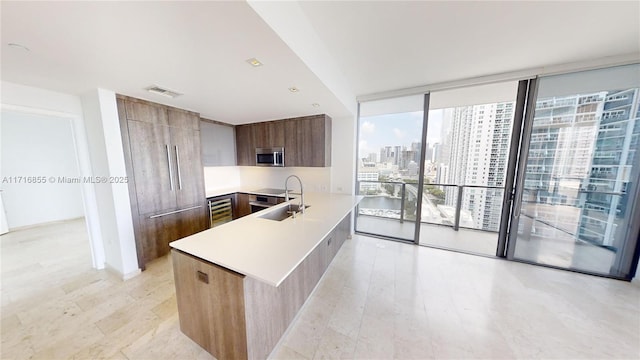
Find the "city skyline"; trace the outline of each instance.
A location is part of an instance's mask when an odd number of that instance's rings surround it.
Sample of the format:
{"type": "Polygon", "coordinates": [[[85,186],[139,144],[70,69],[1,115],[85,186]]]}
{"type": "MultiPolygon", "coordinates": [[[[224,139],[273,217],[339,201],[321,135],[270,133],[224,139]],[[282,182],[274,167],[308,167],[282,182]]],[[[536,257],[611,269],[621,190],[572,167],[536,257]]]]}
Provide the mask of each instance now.
{"type": "MultiPolygon", "coordinates": [[[[410,147],[413,142],[421,143],[423,115],[422,111],[411,112],[388,114],[362,117],[360,121],[359,144],[359,158],[366,158],[372,153],[380,154],[380,149],[389,146],[399,146],[410,147]]],[[[443,121],[444,109],[435,109],[429,111],[429,125],[427,135],[427,143],[432,145],[441,142],[441,129],[443,121]]]]}
{"type": "MultiPolygon", "coordinates": [[[[627,203],[625,195],[631,181],[632,168],[637,162],[636,153],[640,144],[640,91],[636,88],[574,94],[537,99],[524,178],[525,192],[523,214],[534,213],[549,224],[546,228],[529,228],[530,236],[553,239],[558,231],[571,235],[577,240],[612,248],[620,246],[616,241],[619,235],[618,227],[623,224],[627,203]]],[[[425,155],[431,162],[426,162],[424,175],[432,184],[475,185],[462,188],[461,226],[497,231],[501,218],[502,197],[514,109],[513,101],[435,110],[441,112],[442,117],[430,116],[428,132],[433,140],[425,155]],[[429,158],[432,148],[436,154],[429,158]]],[[[360,159],[369,159],[369,165],[357,176],[360,181],[377,181],[380,174],[404,181],[417,179],[415,167],[409,172],[407,158],[419,159],[421,155],[415,137],[391,137],[389,141],[379,142],[369,152],[380,156],[376,162],[366,153],[360,153],[360,159]]],[[[456,203],[459,189],[449,186],[437,186],[443,195],[438,202],[432,187],[426,188],[423,197],[423,222],[444,223],[449,220],[456,203]]],[[[416,127],[417,112],[410,116],[399,114],[365,118],[370,136],[378,130],[389,138],[390,131],[378,123],[390,119],[396,120],[386,126],[399,127],[412,118],[416,127]]],[[[365,187],[370,191],[381,188],[377,185],[365,187]]]]}

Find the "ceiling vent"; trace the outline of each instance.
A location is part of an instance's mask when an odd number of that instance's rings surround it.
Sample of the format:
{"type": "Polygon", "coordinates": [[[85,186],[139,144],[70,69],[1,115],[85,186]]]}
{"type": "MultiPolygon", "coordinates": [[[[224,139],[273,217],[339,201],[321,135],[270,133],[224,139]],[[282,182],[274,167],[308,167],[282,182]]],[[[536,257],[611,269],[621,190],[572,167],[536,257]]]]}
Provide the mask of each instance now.
{"type": "Polygon", "coordinates": [[[154,85],[144,88],[149,92],[160,95],[170,98],[174,98],[183,95],[183,94],[164,88],[154,85]]]}

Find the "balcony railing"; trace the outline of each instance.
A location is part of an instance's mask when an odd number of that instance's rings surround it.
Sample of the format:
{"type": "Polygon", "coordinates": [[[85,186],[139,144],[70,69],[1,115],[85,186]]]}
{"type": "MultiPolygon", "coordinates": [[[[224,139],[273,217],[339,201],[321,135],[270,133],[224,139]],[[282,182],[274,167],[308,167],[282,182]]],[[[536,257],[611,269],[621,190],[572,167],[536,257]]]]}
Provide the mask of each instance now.
{"type": "MultiPolygon", "coordinates": [[[[502,201],[504,187],[472,185],[458,185],[434,183],[425,184],[423,192],[422,213],[420,222],[450,226],[456,231],[460,228],[466,228],[497,232],[500,220],[502,201]],[[473,192],[467,196],[468,201],[464,201],[465,191],[473,192]]],[[[400,222],[416,220],[417,210],[418,183],[361,180],[356,182],[359,194],[365,196],[359,207],[359,214],[394,219],[400,222]]]]}

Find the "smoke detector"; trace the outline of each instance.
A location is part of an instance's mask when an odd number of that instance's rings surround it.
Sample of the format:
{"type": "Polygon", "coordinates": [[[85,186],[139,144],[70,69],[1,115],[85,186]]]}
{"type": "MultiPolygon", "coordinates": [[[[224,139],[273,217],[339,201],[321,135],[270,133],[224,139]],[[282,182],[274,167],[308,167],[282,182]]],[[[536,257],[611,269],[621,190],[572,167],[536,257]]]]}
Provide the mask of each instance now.
{"type": "Polygon", "coordinates": [[[155,85],[153,85],[146,88],[144,89],[149,92],[160,95],[170,98],[174,98],[183,95],[183,94],[155,85]]]}

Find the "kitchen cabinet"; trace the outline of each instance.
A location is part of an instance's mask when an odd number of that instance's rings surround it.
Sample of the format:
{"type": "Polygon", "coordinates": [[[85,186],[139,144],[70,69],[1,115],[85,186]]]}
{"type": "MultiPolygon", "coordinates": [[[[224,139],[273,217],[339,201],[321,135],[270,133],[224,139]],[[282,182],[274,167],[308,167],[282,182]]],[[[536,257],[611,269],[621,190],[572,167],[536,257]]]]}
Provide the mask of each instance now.
{"type": "Polygon", "coordinates": [[[198,114],[137,99],[118,95],[117,100],[128,179],[139,266],[144,269],[146,263],[169,252],[168,243],[208,228],[208,221],[205,197],[203,168],[201,160],[199,118],[198,114]]]}
{"type": "MultiPolygon", "coordinates": [[[[191,128],[182,128],[176,127],[171,129],[171,140],[176,161],[175,166],[175,186],[176,202],[178,208],[183,208],[202,203],[205,196],[203,167],[201,162],[200,141],[200,132],[191,128]]],[[[175,111],[169,109],[169,119],[172,119],[175,111]]],[[[195,118],[197,127],[197,123],[198,118],[195,118]]]]}
{"type": "Polygon", "coordinates": [[[263,122],[236,126],[236,139],[237,165],[255,166],[255,148],[284,147],[285,151],[285,167],[324,167],[331,166],[331,118],[323,114],[282,120],[263,122]]]}
{"type": "Polygon", "coordinates": [[[176,204],[176,198],[173,188],[173,179],[169,174],[172,170],[171,157],[169,145],[170,137],[167,126],[158,125],[151,122],[133,121],[126,121],[130,138],[136,139],[125,145],[130,147],[133,175],[136,185],[134,194],[138,204],[138,214],[145,214],[175,208],[176,204]]]}
{"type": "Polygon", "coordinates": [[[327,253],[327,268],[349,235],[350,234],[351,216],[347,216],[328,234],[326,239],[327,253]]]}
{"type": "Polygon", "coordinates": [[[242,217],[251,214],[250,195],[245,193],[236,193],[236,201],[234,205],[234,219],[242,217]]]}
{"type": "Polygon", "coordinates": [[[253,130],[253,140],[255,148],[273,148],[284,147],[285,141],[285,130],[283,121],[270,121],[268,122],[264,122],[252,124],[253,130]]]}
{"type": "Polygon", "coordinates": [[[207,217],[203,215],[202,207],[194,207],[185,211],[159,216],[142,216],[140,220],[141,230],[136,241],[140,240],[144,255],[145,262],[149,261],[168,254],[170,250],[169,243],[175,240],[180,239],[206,229],[209,227],[209,222],[207,217]]]}
{"type": "Polygon", "coordinates": [[[200,125],[200,129],[202,152],[202,158],[203,166],[236,166],[236,151],[234,126],[201,118],[200,125]]]}
{"type": "Polygon", "coordinates": [[[171,249],[176,291],[176,297],[181,331],[218,359],[266,359],[279,341],[320,280],[348,234],[337,230],[350,223],[351,214],[347,214],[333,230],[304,257],[277,287],[254,278],[228,269],[177,249],[171,249]]]}
{"type": "Polygon", "coordinates": [[[212,354],[221,359],[247,359],[247,346],[245,332],[244,303],[242,299],[243,289],[243,276],[219,266],[201,260],[193,256],[174,250],[172,254],[176,292],[176,298],[179,309],[179,321],[181,331],[195,342],[212,354]]]}
{"type": "Polygon", "coordinates": [[[285,120],[285,132],[288,136],[285,139],[285,162],[286,166],[323,167],[331,166],[331,118],[325,115],[318,115],[285,120]]]}
{"type": "Polygon", "coordinates": [[[235,127],[236,144],[236,148],[237,166],[256,166],[255,151],[255,147],[253,139],[253,125],[249,124],[244,125],[239,125],[235,127]]]}

